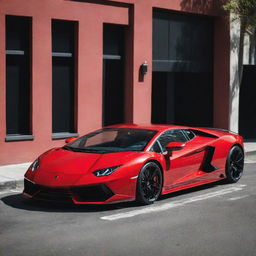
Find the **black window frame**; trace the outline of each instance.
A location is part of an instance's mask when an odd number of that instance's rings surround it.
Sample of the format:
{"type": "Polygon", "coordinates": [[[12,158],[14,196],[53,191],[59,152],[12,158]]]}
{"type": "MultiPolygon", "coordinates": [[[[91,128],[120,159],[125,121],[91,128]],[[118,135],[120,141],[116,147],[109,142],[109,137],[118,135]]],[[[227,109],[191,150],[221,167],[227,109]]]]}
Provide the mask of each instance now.
{"type": "Polygon", "coordinates": [[[5,142],[14,141],[33,140],[34,138],[32,128],[32,60],[32,17],[27,16],[5,15],[5,23],[6,47],[5,45],[6,55],[6,135],[5,142]],[[17,102],[16,111],[13,102],[17,102]],[[16,90],[16,96],[14,95],[16,90]]]}

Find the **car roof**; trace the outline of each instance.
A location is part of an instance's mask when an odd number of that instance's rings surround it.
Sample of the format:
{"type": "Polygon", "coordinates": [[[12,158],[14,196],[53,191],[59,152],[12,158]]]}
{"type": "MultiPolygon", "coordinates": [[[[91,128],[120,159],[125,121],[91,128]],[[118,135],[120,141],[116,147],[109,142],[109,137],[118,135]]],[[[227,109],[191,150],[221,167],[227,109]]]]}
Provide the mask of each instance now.
{"type": "Polygon", "coordinates": [[[156,130],[160,132],[170,129],[181,129],[181,128],[185,129],[190,127],[174,125],[158,124],[114,124],[116,125],[107,126],[103,128],[119,128],[142,129],[156,130]]]}

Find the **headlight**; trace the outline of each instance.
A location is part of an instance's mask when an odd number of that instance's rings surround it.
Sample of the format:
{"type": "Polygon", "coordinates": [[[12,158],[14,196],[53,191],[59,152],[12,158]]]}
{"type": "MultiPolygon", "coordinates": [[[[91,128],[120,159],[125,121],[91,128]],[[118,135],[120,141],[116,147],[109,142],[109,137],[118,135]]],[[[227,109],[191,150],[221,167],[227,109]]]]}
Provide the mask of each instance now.
{"type": "Polygon", "coordinates": [[[103,176],[107,176],[113,173],[116,169],[120,167],[120,166],[121,165],[102,169],[97,170],[93,172],[94,175],[98,177],[103,176]]]}
{"type": "Polygon", "coordinates": [[[38,158],[32,163],[31,167],[31,171],[34,171],[39,168],[39,159],[38,158]]]}

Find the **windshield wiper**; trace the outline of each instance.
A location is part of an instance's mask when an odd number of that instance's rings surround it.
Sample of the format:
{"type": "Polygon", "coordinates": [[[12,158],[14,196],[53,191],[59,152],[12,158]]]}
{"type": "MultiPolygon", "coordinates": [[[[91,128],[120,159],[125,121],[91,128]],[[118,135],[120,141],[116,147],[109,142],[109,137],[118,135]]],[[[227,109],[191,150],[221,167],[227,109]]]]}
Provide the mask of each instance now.
{"type": "Polygon", "coordinates": [[[75,152],[84,152],[84,150],[83,149],[75,148],[68,146],[63,146],[65,147],[61,147],[64,149],[75,152]]]}
{"type": "Polygon", "coordinates": [[[61,148],[69,151],[75,151],[74,148],[68,146],[64,146],[61,148]]]}
{"type": "Polygon", "coordinates": [[[106,153],[106,151],[93,149],[89,149],[75,148],[68,146],[63,146],[62,148],[66,150],[75,152],[90,153],[106,153]]]}

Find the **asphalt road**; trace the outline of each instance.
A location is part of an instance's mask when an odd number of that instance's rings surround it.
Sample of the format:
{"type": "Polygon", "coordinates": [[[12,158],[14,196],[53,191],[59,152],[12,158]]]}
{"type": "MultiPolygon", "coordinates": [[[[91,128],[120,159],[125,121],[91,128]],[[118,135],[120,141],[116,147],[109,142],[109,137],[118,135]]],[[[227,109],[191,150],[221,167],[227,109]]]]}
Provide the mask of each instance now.
{"type": "Polygon", "coordinates": [[[244,176],[237,184],[233,185],[218,183],[201,187],[196,189],[192,189],[166,196],[151,206],[138,206],[133,203],[126,203],[104,206],[76,206],[50,205],[32,202],[22,197],[19,191],[11,191],[0,194],[0,256],[27,255],[44,255],[48,256],[57,255],[104,255],[108,256],[125,255],[159,255],[220,256],[256,256],[256,163],[246,164],[244,176]]]}

